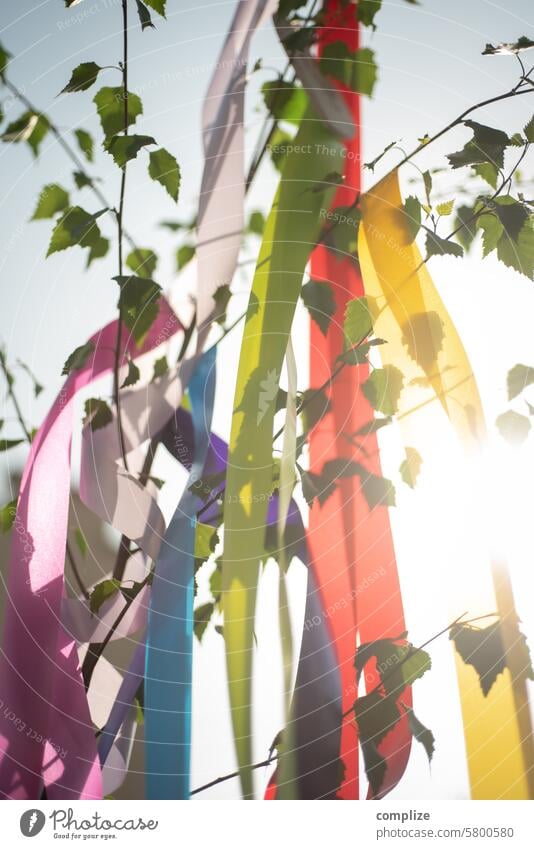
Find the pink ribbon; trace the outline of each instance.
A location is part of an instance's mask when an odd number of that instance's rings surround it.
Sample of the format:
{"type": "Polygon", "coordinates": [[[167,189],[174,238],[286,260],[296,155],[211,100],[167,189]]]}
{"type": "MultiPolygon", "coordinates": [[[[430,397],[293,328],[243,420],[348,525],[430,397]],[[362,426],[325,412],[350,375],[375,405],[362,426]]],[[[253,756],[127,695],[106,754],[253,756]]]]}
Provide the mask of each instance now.
{"type": "MultiPolygon", "coordinates": [[[[113,321],[91,339],[95,349],[84,367],[69,376],[33,441],[22,479],[11,553],[5,627],[0,670],[0,793],[7,798],[34,799],[39,797],[43,779],[49,798],[99,799],[102,795],[101,771],[75,642],[59,622],[64,595],[64,569],[71,471],[70,453],[73,419],[73,400],[83,388],[112,369],[117,323],[113,321]]],[[[162,298],[158,317],[140,350],[129,340],[125,350],[135,358],[157,347],[168,337],[168,327],[179,329],[179,322],[162,298]]]]}

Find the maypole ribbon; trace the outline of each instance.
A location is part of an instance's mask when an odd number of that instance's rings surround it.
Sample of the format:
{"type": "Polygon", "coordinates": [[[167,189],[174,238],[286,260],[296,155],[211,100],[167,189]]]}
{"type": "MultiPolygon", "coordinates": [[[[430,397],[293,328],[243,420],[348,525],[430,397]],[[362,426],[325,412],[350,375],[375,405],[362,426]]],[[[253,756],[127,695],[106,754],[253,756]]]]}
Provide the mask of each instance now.
{"type": "Polygon", "coordinates": [[[233,726],[243,794],[247,799],[253,796],[251,765],[251,682],[255,604],[260,562],[265,555],[265,521],[273,474],[272,445],[274,411],[282,365],[306,262],[321,230],[320,210],[331,197],[331,185],[326,177],[340,167],[341,144],[328,133],[309,107],[284,164],[280,186],[267,222],[252,287],[240,355],[231,431],[224,514],[225,523],[222,595],[229,689],[233,726]]]}
{"type": "MultiPolygon", "coordinates": [[[[357,636],[362,643],[386,637],[395,637],[405,630],[403,608],[387,507],[381,506],[369,509],[358,478],[339,480],[336,490],[322,507],[315,502],[310,512],[309,541],[316,583],[321,597],[323,615],[328,618],[342,681],[343,713],[349,711],[358,694],[354,664],[357,636]]],[[[361,278],[354,256],[343,256],[320,244],[312,254],[311,277],[330,286],[335,302],[335,311],[325,336],[315,322],[311,322],[310,387],[317,387],[326,382],[345,346],[343,323],[347,301],[364,294],[361,278]]],[[[370,373],[367,365],[348,367],[336,378],[329,390],[330,409],[312,431],[309,438],[311,470],[319,473],[327,460],[346,458],[349,463],[355,453],[343,434],[355,432],[373,419],[375,413],[360,389],[370,373]]],[[[338,189],[330,211],[332,224],[347,232],[357,219],[361,173],[360,132],[346,146],[344,152],[344,182],[338,189]],[[335,220],[342,214],[346,215],[348,224],[335,220]]],[[[342,41],[352,52],[359,48],[359,38],[356,5],[330,0],[324,7],[324,27],[319,29],[319,52],[331,43],[342,41]]],[[[339,779],[339,798],[356,800],[359,796],[358,763],[358,737],[353,715],[344,719],[341,737],[339,779]]],[[[378,747],[387,761],[387,772],[379,795],[384,795],[401,779],[410,753],[410,736],[407,721],[404,717],[378,747]]],[[[376,434],[371,433],[365,436],[366,455],[359,458],[371,475],[382,476],[376,434]]],[[[337,84],[352,114],[355,125],[360,128],[360,96],[341,83],[337,84]]],[[[365,670],[367,689],[372,689],[379,679],[373,663],[369,663],[365,670]]],[[[302,791],[306,794],[317,791],[303,776],[302,791]]],[[[316,760],[321,761],[320,742],[318,738],[316,760]]],[[[408,691],[402,697],[407,704],[411,697],[408,691]]]]}
{"type": "Polygon", "coordinates": [[[202,501],[189,489],[202,475],[208,449],[215,392],[215,348],[211,348],[198,362],[189,383],[189,394],[194,431],[194,451],[190,474],[182,497],[167,530],[155,567],[148,621],[145,680],[145,738],[147,799],[189,799],[191,724],[194,574],[194,548],[196,515],[202,501]]]}
{"type": "Polygon", "coordinates": [[[197,230],[198,283],[197,288],[197,325],[199,329],[199,346],[202,345],[215,309],[214,295],[219,288],[232,282],[241,245],[244,222],[245,179],[244,174],[244,104],[248,55],[252,36],[277,5],[277,0],[241,0],[238,5],[203,104],[202,120],[205,160],[200,193],[197,230]]]}
{"type": "MultiPolygon", "coordinates": [[[[465,444],[477,448],[485,438],[485,423],[475,378],[457,331],[441,300],[415,242],[403,206],[396,170],[384,179],[362,198],[363,217],[358,240],[360,261],[370,312],[375,315],[374,332],[388,342],[380,348],[383,363],[395,364],[403,373],[405,385],[398,409],[404,434],[416,433],[418,413],[404,417],[401,413],[436,397],[465,444]]],[[[533,797],[528,778],[534,774],[531,727],[517,629],[517,615],[506,565],[501,563],[482,576],[470,590],[466,590],[467,579],[455,592],[458,605],[469,604],[469,616],[486,615],[496,610],[501,618],[507,667],[497,679],[485,697],[473,671],[457,657],[457,669],[472,797],[476,799],[521,798],[533,797]]]]}
{"type": "MultiPolygon", "coordinates": [[[[114,321],[92,337],[94,352],[83,367],[69,376],[33,441],[23,475],[12,542],[0,680],[2,684],[0,695],[5,709],[0,715],[0,793],[7,798],[38,799],[44,779],[49,798],[102,798],[101,777],[93,730],[80,671],[76,643],[61,625],[61,610],[64,594],[64,569],[71,471],[70,450],[74,398],[85,386],[112,370],[117,325],[114,321]]],[[[162,300],[158,317],[139,350],[130,339],[126,350],[133,358],[160,345],[162,333],[173,315],[166,302],[162,300]]]]}

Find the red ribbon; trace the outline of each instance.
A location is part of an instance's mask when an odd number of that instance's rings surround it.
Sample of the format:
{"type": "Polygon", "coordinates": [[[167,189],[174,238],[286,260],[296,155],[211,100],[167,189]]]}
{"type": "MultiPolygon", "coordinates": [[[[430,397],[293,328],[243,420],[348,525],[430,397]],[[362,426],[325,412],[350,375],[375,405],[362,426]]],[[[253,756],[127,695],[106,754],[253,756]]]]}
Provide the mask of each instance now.
{"type": "MultiPolygon", "coordinates": [[[[308,536],[315,575],[323,606],[323,615],[328,618],[341,675],[343,712],[350,710],[358,694],[354,664],[357,635],[361,644],[385,637],[396,637],[406,629],[387,506],[379,506],[369,511],[358,477],[341,480],[335,492],[322,507],[315,502],[311,510],[308,536]]],[[[375,413],[360,390],[369,373],[367,365],[345,367],[329,389],[330,410],[310,434],[310,469],[318,474],[326,461],[339,458],[357,459],[374,475],[382,475],[376,434],[366,435],[364,445],[366,454],[357,451],[345,437],[373,419],[375,413]]],[[[311,322],[310,387],[318,387],[328,379],[343,348],[343,322],[347,301],[364,294],[362,280],[354,258],[340,256],[320,244],[311,255],[311,279],[328,282],[334,295],[336,309],[325,337],[315,322],[311,322]]],[[[332,207],[350,207],[357,199],[361,184],[360,97],[339,84],[353,115],[358,132],[346,145],[346,164],[343,184],[337,191],[332,207]]],[[[353,51],[360,47],[356,5],[336,0],[326,0],[324,24],[319,30],[319,54],[331,42],[342,41],[353,51]]],[[[378,747],[387,760],[388,768],[379,796],[383,795],[395,786],[403,775],[410,752],[410,735],[407,720],[405,716],[378,747]]],[[[358,748],[357,728],[352,713],[343,720],[340,753],[346,770],[338,795],[342,799],[359,799],[358,748]]],[[[365,688],[368,693],[379,681],[375,664],[369,663],[365,670],[365,688]]],[[[411,693],[403,694],[403,702],[411,705],[411,693]]]]}

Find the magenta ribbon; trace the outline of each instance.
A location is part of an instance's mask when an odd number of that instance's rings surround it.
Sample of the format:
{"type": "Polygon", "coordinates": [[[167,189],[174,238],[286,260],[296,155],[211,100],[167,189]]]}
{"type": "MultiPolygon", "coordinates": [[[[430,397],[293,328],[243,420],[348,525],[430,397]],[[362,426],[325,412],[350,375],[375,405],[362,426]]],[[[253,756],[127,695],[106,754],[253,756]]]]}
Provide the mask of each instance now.
{"type": "MultiPolygon", "coordinates": [[[[75,642],[61,625],[61,610],[65,594],[64,573],[71,472],[70,449],[73,425],[73,402],[78,392],[113,368],[117,323],[113,321],[92,337],[94,351],[83,367],[69,376],[33,441],[22,479],[11,552],[4,632],[0,661],[0,795],[6,798],[34,799],[39,797],[44,783],[48,799],[102,799],[101,769],[75,642]]],[[[168,337],[169,326],[174,332],[181,328],[167,303],[161,298],[159,315],[139,350],[130,337],[124,351],[133,358],[152,350],[168,337]]]]}

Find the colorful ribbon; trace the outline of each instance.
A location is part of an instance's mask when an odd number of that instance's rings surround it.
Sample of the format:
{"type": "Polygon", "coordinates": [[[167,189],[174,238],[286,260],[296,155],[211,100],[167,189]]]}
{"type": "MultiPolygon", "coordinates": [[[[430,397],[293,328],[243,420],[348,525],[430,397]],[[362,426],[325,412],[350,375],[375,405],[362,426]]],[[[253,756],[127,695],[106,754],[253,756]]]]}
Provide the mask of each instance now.
{"type": "Polygon", "coordinates": [[[202,344],[215,308],[213,297],[217,289],[232,282],[241,245],[244,222],[245,179],[244,174],[244,101],[248,56],[251,39],[255,31],[276,6],[276,0],[241,0],[238,5],[204,101],[202,119],[205,162],[200,193],[197,232],[198,280],[197,293],[197,325],[200,329],[199,346],[202,344]]]}
{"type": "MultiPolygon", "coordinates": [[[[95,350],[83,367],[69,376],[33,441],[23,475],[12,543],[0,677],[1,687],[0,697],[6,709],[0,714],[0,793],[9,798],[39,798],[43,779],[49,798],[100,798],[102,793],[100,767],[96,752],[94,733],[80,672],[76,644],[61,625],[60,617],[64,594],[64,567],[70,485],[70,450],[74,398],[83,388],[112,369],[117,326],[113,321],[91,339],[95,350]]],[[[140,351],[136,349],[133,340],[128,341],[127,351],[133,358],[160,345],[165,327],[178,322],[163,300],[159,314],[140,351]]]]}
{"type": "MultiPolygon", "coordinates": [[[[381,349],[383,364],[393,364],[403,372],[405,388],[401,397],[399,410],[401,426],[409,444],[417,444],[418,414],[403,417],[403,412],[436,398],[467,447],[480,447],[485,437],[485,422],[475,379],[461,340],[424,264],[404,212],[397,172],[393,172],[362,198],[363,218],[359,233],[359,255],[368,303],[376,314],[374,323],[375,333],[388,341],[381,349]]],[[[492,575],[479,576],[475,586],[469,587],[468,577],[457,587],[450,588],[460,606],[468,605],[469,616],[486,615],[497,609],[502,622],[509,670],[498,677],[485,697],[472,670],[457,657],[457,671],[463,715],[468,764],[473,798],[530,798],[529,778],[534,772],[532,732],[517,633],[517,615],[506,565],[502,562],[492,567],[492,575]]]]}
{"type": "Polygon", "coordinates": [[[202,474],[208,449],[215,390],[215,349],[211,349],[199,360],[189,383],[189,395],[194,432],[194,452],[190,475],[183,494],[165,535],[155,567],[148,621],[145,682],[145,738],[147,799],[189,799],[191,725],[194,571],[194,549],[196,514],[201,504],[200,499],[189,488],[202,474]]]}
{"type": "MultiPolygon", "coordinates": [[[[358,478],[340,480],[336,491],[322,507],[315,502],[310,512],[309,539],[316,580],[324,610],[329,611],[329,621],[342,681],[343,712],[349,711],[358,694],[354,665],[357,636],[362,643],[385,637],[394,637],[405,630],[403,610],[387,508],[382,506],[369,510],[358,478]]],[[[344,257],[321,245],[312,253],[311,278],[327,283],[331,287],[336,307],[326,337],[315,323],[311,323],[310,387],[318,387],[327,380],[344,348],[343,322],[347,301],[363,294],[361,276],[353,257],[344,257]]],[[[354,451],[343,434],[353,433],[373,418],[374,412],[360,389],[370,373],[366,365],[347,367],[335,380],[329,390],[330,410],[312,431],[309,438],[311,471],[320,472],[324,463],[332,459],[354,459],[354,451]]],[[[324,28],[319,31],[320,52],[329,43],[342,41],[352,52],[360,46],[355,5],[331,0],[325,4],[324,28]]],[[[384,796],[401,778],[409,756],[411,737],[405,717],[379,746],[389,768],[380,793],[384,796]]],[[[345,770],[339,793],[341,799],[359,798],[358,763],[358,735],[353,718],[350,714],[343,722],[340,755],[345,770]]],[[[359,134],[345,147],[344,182],[337,192],[332,209],[350,216],[358,197],[360,186],[360,139],[359,134]]],[[[357,458],[374,475],[381,475],[376,434],[365,437],[365,454],[357,458]]],[[[358,94],[338,84],[351,111],[355,125],[360,127],[360,106],[358,94]]],[[[379,680],[371,662],[365,670],[367,688],[371,689],[379,680]]],[[[404,700],[410,704],[410,693],[405,693],[404,700]]]]}
{"type": "Polygon", "coordinates": [[[252,287],[240,355],[231,432],[224,513],[225,524],[222,598],[230,699],[235,740],[243,793],[246,798],[252,798],[251,749],[251,681],[255,601],[260,561],[265,556],[264,541],[268,496],[272,489],[272,440],[274,411],[281,369],[305,266],[311,249],[317,240],[321,227],[320,211],[331,195],[331,186],[326,177],[340,167],[340,145],[325,129],[309,108],[294,143],[294,152],[287,154],[279,189],[267,222],[252,287]]]}

